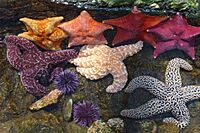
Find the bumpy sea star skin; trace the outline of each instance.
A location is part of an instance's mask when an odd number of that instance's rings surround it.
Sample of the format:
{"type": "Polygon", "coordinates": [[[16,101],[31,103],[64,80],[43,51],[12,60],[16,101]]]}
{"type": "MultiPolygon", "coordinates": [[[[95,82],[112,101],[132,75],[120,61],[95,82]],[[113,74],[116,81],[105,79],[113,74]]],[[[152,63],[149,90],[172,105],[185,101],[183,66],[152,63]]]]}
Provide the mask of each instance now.
{"type": "Polygon", "coordinates": [[[67,50],[57,51],[53,51],[41,52],[33,43],[28,40],[24,38],[12,35],[10,35],[5,37],[4,42],[6,44],[7,48],[7,58],[10,63],[13,67],[19,71],[19,73],[22,83],[29,92],[37,96],[41,96],[45,94],[46,94],[46,88],[40,84],[36,78],[38,76],[47,76],[51,74],[51,71],[49,70],[49,66],[63,61],[67,61],[68,60],[76,57],[78,53],[73,49],[67,50]]]}
{"type": "Polygon", "coordinates": [[[195,59],[194,42],[194,36],[200,34],[200,27],[198,27],[192,26],[187,23],[186,19],[182,17],[178,12],[176,15],[171,18],[167,21],[163,23],[162,23],[155,27],[148,30],[146,31],[153,33],[158,36],[157,41],[156,48],[154,52],[154,58],[155,58],[160,54],[173,49],[179,49],[183,51],[187,54],[193,59],[195,59]]]}
{"type": "Polygon", "coordinates": [[[128,14],[124,16],[115,19],[105,20],[104,19],[103,23],[109,24],[117,27],[117,32],[115,36],[113,41],[113,45],[127,40],[134,39],[145,41],[149,43],[154,46],[155,46],[156,42],[155,37],[147,32],[146,31],[147,29],[152,27],[167,19],[169,17],[163,16],[150,16],[143,13],[136,7],[134,7],[132,11],[128,14]]]}
{"type": "Polygon", "coordinates": [[[82,11],[78,17],[70,21],[62,23],[57,27],[61,28],[70,36],[69,41],[68,47],[80,45],[84,44],[91,45],[103,44],[107,44],[107,40],[105,38],[103,34],[104,31],[108,29],[112,29],[112,26],[95,21],[90,15],[87,11],[82,11]]]}
{"type": "Polygon", "coordinates": [[[60,45],[63,39],[67,37],[67,35],[62,29],[58,28],[57,29],[57,25],[63,20],[63,17],[51,17],[53,18],[48,18],[40,20],[38,20],[27,18],[21,18],[20,21],[22,21],[25,25],[28,31],[20,34],[17,36],[23,37],[35,42],[37,45],[47,50],[61,50],[61,49],[60,45]]]}
{"type": "Polygon", "coordinates": [[[181,128],[182,128],[186,127],[189,123],[190,121],[190,117],[188,108],[186,107],[186,103],[192,100],[194,100],[200,98],[200,86],[192,85],[186,86],[182,86],[182,82],[180,72],[180,68],[190,71],[192,70],[192,66],[189,63],[182,59],[178,58],[173,58],[169,63],[166,70],[165,77],[165,83],[162,82],[157,79],[154,78],[149,76],[140,76],[138,77],[133,79],[125,90],[125,92],[131,93],[129,92],[131,92],[137,88],[143,88],[147,89],[150,93],[154,94],[157,98],[155,98],[149,101],[145,104],[138,107],[139,108],[133,109],[123,110],[121,113],[122,116],[124,116],[138,119],[145,118],[158,114],[171,111],[175,118],[172,117],[166,118],[163,121],[167,123],[173,123],[177,125],[181,128]]]}
{"type": "Polygon", "coordinates": [[[143,43],[144,42],[140,41],[135,44],[117,47],[115,48],[110,48],[109,46],[105,45],[87,45],[82,47],[77,58],[70,60],[70,62],[77,66],[76,70],[82,75],[91,80],[95,80],[103,77],[109,74],[110,72],[114,78],[113,83],[109,86],[107,87],[106,91],[110,93],[114,93],[119,91],[126,85],[128,73],[127,72],[126,67],[123,62],[123,61],[126,57],[131,56],[135,54],[141,50],[143,46],[143,43]]]}

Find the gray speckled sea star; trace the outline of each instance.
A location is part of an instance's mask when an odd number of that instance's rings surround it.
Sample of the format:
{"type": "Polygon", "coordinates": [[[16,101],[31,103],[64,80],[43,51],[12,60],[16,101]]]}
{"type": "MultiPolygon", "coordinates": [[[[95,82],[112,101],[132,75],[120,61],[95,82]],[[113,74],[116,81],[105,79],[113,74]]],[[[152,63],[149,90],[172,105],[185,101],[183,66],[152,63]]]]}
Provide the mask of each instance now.
{"type": "Polygon", "coordinates": [[[190,117],[188,108],[186,107],[186,103],[189,101],[200,98],[200,86],[191,85],[189,86],[184,86],[183,88],[182,84],[180,72],[180,68],[190,71],[192,70],[192,66],[184,60],[179,58],[175,58],[170,61],[167,67],[165,75],[165,83],[162,82],[155,78],[148,76],[140,76],[136,78],[133,79],[125,90],[125,92],[131,93],[129,92],[131,92],[137,88],[143,88],[147,89],[150,93],[154,94],[157,98],[155,98],[149,101],[145,104],[140,106],[135,109],[122,110],[121,115],[124,116],[138,119],[145,118],[158,114],[166,112],[171,112],[175,118],[172,117],[166,118],[163,121],[167,123],[173,123],[182,128],[186,127],[189,123],[190,121],[190,117]]]}
{"type": "Polygon", "coordinates": [[[46,88],[42,85],[39,82],[36,78],[38,76],[45,76],[51,74],[51,76],[53,76],[60,71],[60,68],[56,68],[52,73],[49,70],[50,66],[48,65],[51,65],[74,58],[76,57],[78,53],[73,49],[67,50],[55,51],[51,51],[41,52],[33,43],[28,40],[24,38],[12,35],[8,35],[10,36],[6,36],[3,42],[6,44],[7,48],[7,58],[10,63],[13,67],[19,71],[20,76],[22,83],[29,92],[37,96],[41,96],[45,94],[46,94],[46,88]]]}

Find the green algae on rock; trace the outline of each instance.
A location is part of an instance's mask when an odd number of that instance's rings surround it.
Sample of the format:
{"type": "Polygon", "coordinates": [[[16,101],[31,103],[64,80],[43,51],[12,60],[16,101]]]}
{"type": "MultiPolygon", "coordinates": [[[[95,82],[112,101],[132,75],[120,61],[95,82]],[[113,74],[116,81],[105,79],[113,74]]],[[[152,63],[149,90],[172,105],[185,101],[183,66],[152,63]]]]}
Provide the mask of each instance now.
{"type": "Polygon", "coordinates": [[[158,5],[158,9],[160,6],[160,8],[165,7],[165,9],[175,9],[184,10],[196,8],[195,9],[199,6],[199,4],[197,0],[166,0],[168,1],[160,0],[125,0],[127,1],[121,0],[101,0],[103,1],[107,3],[108,3],[108,5],[112,6],[129,5],[147,6],[151,6],[156,5],[154,4],[158,5]]]}

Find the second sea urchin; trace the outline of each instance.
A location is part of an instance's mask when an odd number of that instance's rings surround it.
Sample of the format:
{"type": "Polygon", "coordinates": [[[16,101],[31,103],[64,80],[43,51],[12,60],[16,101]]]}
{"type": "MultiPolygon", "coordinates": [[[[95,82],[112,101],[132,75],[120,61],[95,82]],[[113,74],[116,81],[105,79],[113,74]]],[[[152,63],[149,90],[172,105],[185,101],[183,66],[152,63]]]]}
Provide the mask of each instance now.
{"type": "Polygon", "coordinates": [[[82,126],[89,126],[95,121],[99,119],[100,117],[99,107],[95,104],[91,103],[93,102],[82,100],[84,101],[81,101],[76,104],[74,104],[73,109],[73,120],[78,124],[82,126]]]}

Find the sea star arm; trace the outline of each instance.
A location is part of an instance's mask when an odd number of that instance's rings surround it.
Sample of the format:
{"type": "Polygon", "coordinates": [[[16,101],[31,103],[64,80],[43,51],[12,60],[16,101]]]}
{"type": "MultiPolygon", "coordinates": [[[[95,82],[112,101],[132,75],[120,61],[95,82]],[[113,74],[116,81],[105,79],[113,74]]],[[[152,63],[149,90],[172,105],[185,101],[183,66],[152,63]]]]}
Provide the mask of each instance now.
{"type": "Polygon", "coordinates": [[[96,55],[92,55],[92,56],[85,57],[75,58],[69,61],[71,63],[72,63],[77,66],[80,67],[86,68],[93,67],[98,63],[99,63],[98,58],[96,55]]]}
{"type": "Polygon", "coordinates": [[[55,62],[59,63],[57,62],[67,61],[74,58],[78,55],[78,52],[74,49],[67,49],[69,50],[54,51],[52,51],[44,52],[44,59],[46,62],[53,63],[57,63],[55,62]]]}
{"type": "Polygon", "coordinates": [[[192,25],[187,25],[185,28],[185,32],[180,36],[184,39],[188,39],[197,35],[200,34],[200,27],[190,26],[192,25]]]}
{"type": "Polygon", "coordinates": [[[127,117],[138,119],[146,118],[151,116],[166,112],[170,111],[171,109],[170,103],[169,105],[165,100],[160,100],[156,98],[155,98],[149,101],[145,104],[140,106],[135,109],[131,109],[123,110],[121,111],[121,115],[127,117]]]}
{"type": "Polygon", "coordinates": [[[87,78],[87,79],[94,80],[104,77],[106,74],[107,76],[107,68],[104,69],[100,67],[100,68],[97,66],[95,66],[91,67],[91,66],[87,68],[79,67],[76,68],[76,69],[79,73],[87,78]]]}
{"type": "Polygon", "coordinates": [[[193,69],[191,65],[187,62],[184,60],[180,58],[175,58],[173,59],[168,63],[165,74],[165,81],[167,86],[172,89],[179,87],[183,86],[182,85],[182,82],[180,72],[180,68],[182,68],[186,70],[191,71],[193,69]]]}
{"type": "Polygon", "coordinates": [[[184,103],[178,104],[177,102],[174,108],[173,106],[172,113],[175,117],[177,119],[171,118],[173,117],[166,118],[162,121],[168,123],[173,123],[179,127],[179,128],[183,128],[187,126],[189,124],[190,120],[189,110],[188,109],[184,103]]]}
{"type": "Polygon", "coordinates": [[[44,35],[43,31],[41,34],[41,27],[43,28],[42,32],[43,30],[47,33],[44,34],[47,35],[53,32],[53,31],[55,27],[55,25],[56,25],[64,18],[62,17],[53,17],[51,18],[44,19],[42,20],[38,20],[27,18],[21,18],[20,21],[22,21],[25,25],[28,31],[32,31],[33,32],[37,35],[41,35],[43,33],[44,35]]]}
{"type": "Polygon", "coordinates": [[[20,37],[22,37],[30,40],[33,41],[39,42],[41,38],[40,38],[37,36],[33,34],[31,33],[33,32],[24,32],[17,35],[20,37]]]}
{"type": "Polygon", "coordinates": [[[154,58],[157,58],[157,56],[165,52],[166,51],[168,51],[174,49],[176,42],[173,40],[169,40],[171,41],[163,41],[157,42],[156,47],[155,45],[156,49],[155,49],[153,54],[154,58]]]}
{"type": "Polygon", "coordinates": [[[59,67],[57,67],[52,71],[51,76],[49,80],[50,81],[51,81],[58,75],[63,71],[63,68],[59,67]]]}
{"type": "Polygon", "coordinates": [[[155,28],[147,29],[147,32],[149,32],[153,33],[158,36],[163,40],[167,40],[172,38],[173,36],[173,34],[170,29],[171,27],[171,25],[162,24],[162,25],[154,27],[155,28]]]}
{"type": "Polygon", "coordinates": [[[164,118],[163,121],[165,123],[172,123],[176,125],[177,127],[179,123],[178,120],[174,119],[176,118],[170,117],[166,117],[168,118],[164,118]]]}
{"type": "Polygon", "coordinates": [[[119,60],[123,60],[130,56],[132,56],[137,53],[141,50],[143,46],[143,42],[142,41],[138,41],[137,43],[129,45],[122,46],[114,48],[111,49],[112,53],[114,56],[115,57],[119,56],[120,57],[119,60]]]}
{"type": "Polygon", "coordinates": [[[133,91],[137,88],[144,88],[154,95],[160,97],[158,98],[162,98],[166,97],[167,93],[167,89],[164,83],[161,81],[157,79],[150,76],[140,76],[138,77],[137,77],[131,80],[131,81],[125,90],[125,92],[129,93],[133,91]]]}
{"type": "Polygon", "coordinates": [[[144,31],[142,32],[140,33],[142,34],[137,35],[137,39],[140,40],[142,40],[150,44],[155,48],[156,48],[156,39],[154,35],[145,31],[144,31]]]}
{"type": "Polygon", "coordinates": [[[113,83],[106,88],[106,92],[111,93],[115,93],[123,89],[123,88],[126,84],[128,78],[128,74],[126,69],[126,65],[125,67],[124,63],[120,62],[117,63],[112,66],[112,67],[110,72],[114,79],[113,78],[113,83]]]}
{"type": "Polygon", "coordinates": [[[117,44],[118,43],[120,43],[124,41],[132,39],[135,35],[133,35],[135,34],[130,31],[127,31],[121,28],[117,28],[117,32],[115,36],[113,42],[112,40],[112,44],[113,46],[117,44]]]}
{"type": "Polygon", "coordinates": [[[25,38],[16,36],[14,35],[10,35],[5,37],[5,42],[7,43],[14,44],[18,47],[23,49],[24,50],[28,51],[33,50],[37,52],[38,51],[39,51],[37,48],[32,42],[25,38]]]}
{"type": "Polygon", "coordinates": [[[192,85],[190,86],[186,86],[181,88],[180,91],[181,94],[184,101],[187,102],[198,99],[200,98],[200,86],[196,86],[192,85]]]}
{"type": "Polygon", "coordinates": [[[78,55],[78,58],[83,57],[87,57],[92,55],[96,55],[95,54],[97,50],[98,49],[100,49],[98,48],[103,46],[101,45],[86,45],[82,47],[78,55]]]}
{"type": "Polygon", "coordinates": [[[20,73],[20,78],[23,85],[27,90],[29,92],[36,96],[42,96],[46,94],[46,88],[39,83],[39,82],[34,79],[34,77],[30,76],[25,75],[27,74],[23,74],[27,72],[25,71],[20,73]]]}
{"type": "MultiPolygon", "coordinates": [[[[52,37],[47,38],[40,36],[38,36],[32,33],[28,32],[24,32],[20,34],[18,34],[18,36],[26,38],[36,43],[36,44],[44,49],[57,50],[61,50],[60,47],[61,40],[57,40],[53,42],[53,41],[49,39],[52,37]]],[[[53,37],[52,38],[53,40],[53,37]]]]}
{"type": "Polygon", "coordinates": [[[194,38],[193,38],[186,41],[182,41],[184,40],[179,41],[179,43],[178,48],[183,51],[194,60],[195,58],[194,41],[195,43],[194,38]]]}

